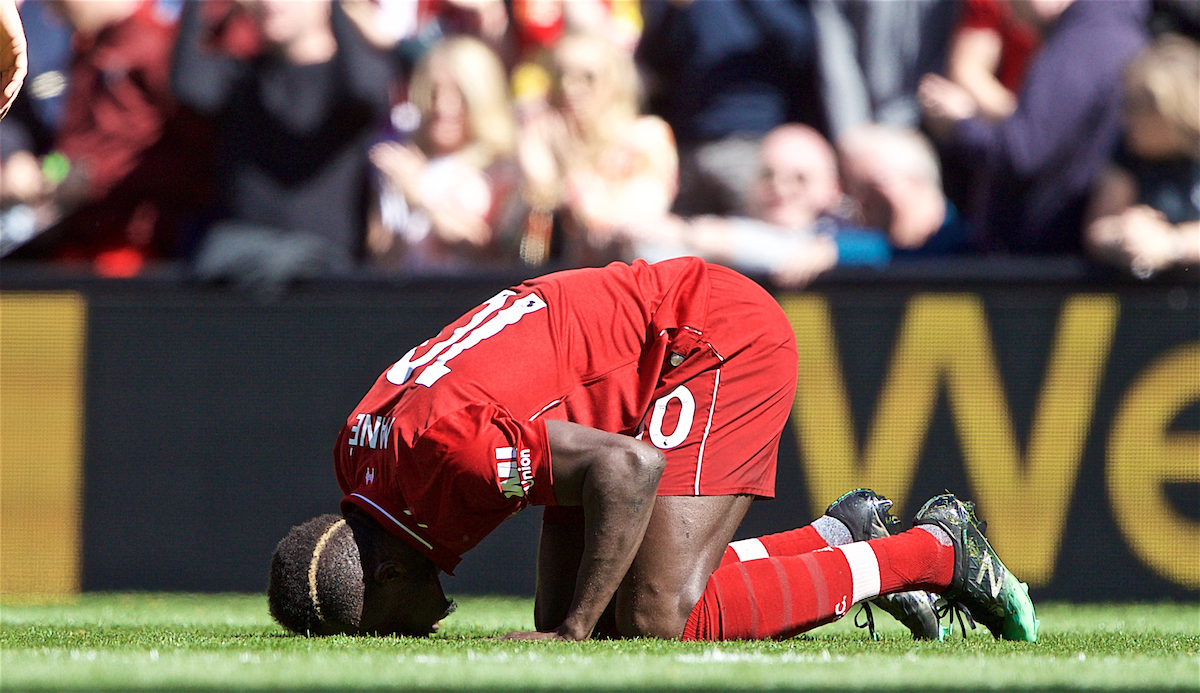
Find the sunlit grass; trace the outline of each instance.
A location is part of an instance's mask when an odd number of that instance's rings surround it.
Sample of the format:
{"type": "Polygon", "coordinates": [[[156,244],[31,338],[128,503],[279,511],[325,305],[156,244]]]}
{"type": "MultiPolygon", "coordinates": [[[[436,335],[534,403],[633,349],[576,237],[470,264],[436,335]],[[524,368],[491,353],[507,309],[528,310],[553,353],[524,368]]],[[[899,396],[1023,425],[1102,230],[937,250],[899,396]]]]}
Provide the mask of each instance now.
{"type": "Polygon", "coordinates": [[[292,637],[272,622],[261,595],[96,594],[58,605],[5,605],[0,608],[0,686],[3,690],[423,689],[713,690],[786,688],[899,690],[1058,689],[1157,689],[1200,690],[1200,605],[1038,605],[1043,635],[1037,644],[996,642],[983,630],[940,643],[916,643],[884,615],[876,613],[883,639],[874,643],[847,618],[795,639],[777,642],[689,643],[662,641],[559,643],[504,642],[487,639],[515,629],[532,629],[532,608],[529,600],[465,597],[440,634],[429,639],[341,637],[318,639],[292,637]]]}

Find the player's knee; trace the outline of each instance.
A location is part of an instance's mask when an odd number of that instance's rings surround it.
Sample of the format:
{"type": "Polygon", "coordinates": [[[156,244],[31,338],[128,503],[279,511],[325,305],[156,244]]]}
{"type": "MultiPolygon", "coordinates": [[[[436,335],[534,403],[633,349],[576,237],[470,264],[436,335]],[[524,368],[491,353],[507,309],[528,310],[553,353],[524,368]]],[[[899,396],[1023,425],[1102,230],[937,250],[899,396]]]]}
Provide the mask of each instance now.
{"type": "Polygon", "coordinates": [[[666,465],[666,459],[664,453],[656,447],[631,439],[627,457],[627,464],[634,476],[645,483],[650,484],[656,487],[666,465]]]}
{"type": "Polygon", "coordinates": [[[666,464],[664,455],[655,448],[632,438],[626,438],[622,444],[613,446],[603,451],[601,456],[591,468],[599,481],[611,489],[627,495],[631,498],[649,498],[654,495],[666,464]]]}
{"type": "Polygon", "coordinates": [[[620,444],[612,446],[603,451],[603,456],[594,469],[622,488],[640,495],[653,492],[656,488],[666,465],[665,455],[657,448],[632,438],[622,437],[620,444]]]}
{"type": "Polygon", "coordinates": [[[616,613],[618,630],[624,637],[647,637],[667,639],[679,638],[683,632],[695,600],[682,599],[677,595],[642,590],[620,602],[616,613]]]}
{"type": "Polygon", "coordinates": [[[618,630],[625,637],[645,637],[665,639],[675,639],[681,636],[685,628],[690,610],[668,606],[657,608],[639,605],[623,615],[618,614],[618,630]]]}

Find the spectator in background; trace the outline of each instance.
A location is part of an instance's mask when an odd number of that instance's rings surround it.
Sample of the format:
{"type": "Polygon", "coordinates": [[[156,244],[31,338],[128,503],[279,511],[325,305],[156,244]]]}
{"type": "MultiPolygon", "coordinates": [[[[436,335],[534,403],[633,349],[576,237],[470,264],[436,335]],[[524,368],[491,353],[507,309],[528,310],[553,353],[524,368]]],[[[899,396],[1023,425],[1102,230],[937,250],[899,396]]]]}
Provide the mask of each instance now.
{"type": "Polygon", "coordinates": [[[1094,2],[1071,0],[1012,0],[1014,9],[1040,28],[1044,43],[1030,68],[1013,114],[998,123],[981,116],[976,100],[963,88],[937,75],[926,75],[921,84],[920,99],[927,126],[945,144],[951,155],[982,168],[981,194],[977,212],[983,248],[1015,252],[1078,252],[1081,248],[1081,228],[1088,195],[1120,136],[1120,83],[1122,71],[1145,43],[1148,3],[1142,0],[1094,2]]]}
{"type": "MultiPolygon", "coordinates": [[[[966,0],[960,21],[952,42],[946,68],[948,78],[966,90],[975,101],[981,117],[997,123],[1016,111],[1017,95],[1028,66],[1040,43],[1040,38],[1035,27],[1015,14],[1008,0],[966,0]]],[[[978,179],[977,162],[954,157],[943,150],[945,194],[968,210],[978,179]]]]}
{"type": "Polygon", "coordinates": [[[691,253],[751,274],[766,275],[783,288],[799,288],[832,267],[883,266],[893,259],[953,255],[970,249],[969,227],[943,193],[937,157],[931,143],[913,129],[861,124],[839,137],[837,155],[821,134],[805,126],[790,124],[775,129],[764,139],[760,154],[760,177],[752,192],[749,218],[701,216],[687,221],[673,215],[663,220],[650,220],[635,230],[637,255],[651,261],[691,253]]]}
{"type": "Polygon", "coordinates": [[[930,142],[915,129],[870,125],[862,125],[845,132],[837,141],[843,183],[847,194],[860,210],[861,220],[866,226],[885,230],[892,249],[893,257],[939,256],[967,251],[971,245],[969,227],[956,208],[944,195],[937,155],[930,142]]]}
{"type": "Polygon", "coordinates": [[[519,120],[523,122],[545,107],[550,92],[549,55],[560,39],[566,34],[588,34],[602,37],[625,52],[632,54],[642,31],[642,19],[638,0],[513,0],[512,5],[517,57],[512,70],[513,93],[519,120]]]}
{"type": "Polygon", "coordinates": [[[517,189],[519,174],[514,159],[516,133],[504,70],[498,58],[485,44],[473,38],[457,37],[438,43],[419,63],[410,83],[409,100],[419,108],[421,123],[410,144],[391,142],[377,144],[371,151],[371,159],[384,176],[385,188],[381,196],[382,224],[371,230],[370,249],[381,261],[419,271],[460,271],[515,260],[515,241],[523,227],[522,207],[517,189]]]}
{"type": "Polygon", "coordinates": [[[786,122],[801,122],[821,127],[820,103],[815,93],[815,42],[813,20],[807,3],[800,0],[765,2],[733,0],[644,0],[643,9],[645,28],[636,54],[649,82],[651,112],[661,115],[671,127],[679,143],[680,193],[673,207],[676,214],[746,214],[747,195],[757,175],[759,142],[770,130],[786,122]]]}
{"type": "Polygon", "coordinates": [[[262,38],[263,52],[251,58],[237,57],[215,45],[223,38],[217,30],[229,17],[207,18],[204,4],[189,1],[182,13],[173,84],[180,100],[214,119],[220,158],[219,221],[211,227],[195,257],[196,272],[204,280],[228,279],[271,296],[292,281],[347,269],[360,250],[365,228],[367,150],[377,122],[387,113],[391,74],[385,58],[369,46],[338,7],[327,0],[247,0],[238,6],[248,8],[262,38]]]}
{"type": "Polygon", "coordinates": [[[1008,117],[1016,110],[1018,92],[1030,60],[1041,42],[1034,26],[1014,15],[1008,0],[966,0],[963,15],[952,42],[947,67],[948,78],[965,89],[977,103],[980,116],[998,122],[1008,117]]]}
{"type": "Polygon", "coordinates": [[[759,153],[760,175],[750,194],[749,217],[697,216],[687,220],[672,214],[662,219],[648,219],[631,231],[636,255],[651,262],[684,255],[696,255],[752,275],[768,275],[779,287],[798,288],[833,266],[885,265],[888,258],[887,241],[881,232],[856,228],[841,216],[843,196],[839,181],[837,160],[833,148],[818,132],[808,126],[789,124],[774,129],[764,138],[759,153]]]}
{"type": "Polygon", "coordinates": [[[54,175],[54,163],[62,160],[61,154],[45,159],[51,152],[65,112],[67,84],[71,57],[71,30],[44,0],[29,0],[20,4],[20,17],[28,43],[36,45],[38,49],[28,56],[27,85],[15,99],[0,132],[0,226],[0,257],[5,256],[51,225],[58,213],[50,198],[55,180],[43,172],[43,165],[54,175]]]}
{"type": "Polygon", "coordinates": [[[835,139],[852,127],[873,122],[902,127],[916,127],[920,114],[916,99],[917,84],[924,73],[943,69],[950,38],[957,19],[958,4],[953,0],[905,0],[892,2],[869,0],[813,0],[812,11],[815,20],[822,95],[830,132],[835,139]]]}
{"type": "Polygon", "coordinates": [[[28,59],[27,46],[21,20],[14,0],[0,0],[0,118],[4,117],[15,99],[23,83],[28,67],[28,59]]]}
{"type": "Polygon", "coordinates": [[[54,178],[44,186],[61,220],[21,252],[29,256],[47,256],[66,261],[89,261],[102,275],[127,276],[139,273],[145,260],[173,254],[179,222],[206,202],[210,186],[207,131],[199,120],[177,106],[169,87],[170,56],[176,29],[161,19],[152,0],[57,0],[52,4],[75,32],[66,109],[53,147],[59,152],[54,178]]]}
{"type": "Polygon", "coordinates": [[[629,54],[634,51],[642,29],[641,14],[636,0],[513,0],[512,5],[519,60],[535,59],[537,53],[552,49],[564,35],[581,33],[601,36],[629,54]]]}
{"type": "Polygon", "coordinates": [[[1168,33],[1174,33],[1183,35],[1195,41],[1200,41],[1200,3],[1193,0],[1152,0],[1152,10],[1149,25],[1151,34],[1156,37],[1168,33]]]}
{"type": "Polygon", "coordinates": [[[510,56],[511,25],[504,0],[342,0],[341,4],[346,14],[357,27],[367,42],[379,50],[391,52],[404,72],[409,72],[431,47],[446,37],[465,35],[478,38],[502,56],[510,56]]]}
{"type": "Polygon", "coordinates": [[[548,212],[558,213],[565,233],[561,257],[571,266],[602,264],[628,256],[627,242],[616,231],[644,219],[660,217],[668,211],[676,191],[677,159],[670,127],[658,117],[638,115],[637,76],[631,57],[601,37],[574,34],[561,40],[553,55],[551,109],[534,116],[522,129],[518,150],[526,198],[533,211],[523,253],[527,264],[539,264],[547,253],[549,227],[543,218],[548,212]]]}
{"type": "Polygon", "coordinates": [[[1087,237],[1087,248],[1098,258],[1131,271],[1141,279],[1175,266],[1200,264],[1200,44],[1181,36],[1165,34],[1131,64],[1125,75],[1125,151],[1101,179],[1092,200],[1087,237]]]}
{"type": "MultiPolygon", "coordinates": [[[[549,53],[566,33],[584,33],[600,35],[628,52],[632,52],[642,27],[638,0],[451,0],[343,0],[344,10],[371,44],[392,54],[402,75],[409,75],[426,52],[441,39],[454,36],[470,36],[481,40],[494,50],[506,67],[511,69],[513,90],[519,101],[516,108],[522,113],[544,107],[550,91],[549,53]]],[[[402,104],[398,120],[405,121],[411,104],[402,104]]]]}
{"type": "Polygon", "coordinates": [[[67,88],[72,52],[72,30],[47,0],[25,0],[18,6],[27,41],[37,44],[37,50],[28,56],[28,69],[25,79],[27,86],[12,104],[11,117],[0,131],[0,143],[6,157],[16,151],[30,151],[39,157],[49,152],[59,129],[65,112],[67,88]]]}

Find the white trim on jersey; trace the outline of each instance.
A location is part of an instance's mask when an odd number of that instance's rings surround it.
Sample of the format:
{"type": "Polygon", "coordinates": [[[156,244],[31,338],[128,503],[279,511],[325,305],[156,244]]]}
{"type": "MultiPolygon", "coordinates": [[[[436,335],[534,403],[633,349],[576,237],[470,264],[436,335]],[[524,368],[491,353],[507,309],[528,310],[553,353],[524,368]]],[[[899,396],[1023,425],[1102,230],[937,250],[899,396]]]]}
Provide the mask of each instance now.
{"type": "Polygon", "coordinates": [[[533,421],[544,413],[560,403],[562,402],[561,398],[553,401],[546,405],[527,420],[533,421]]]}
{"type": "Polygon", "coordinates": [[[432,550],[431,544],[422,538],[409,528],[403,524],[376,503],[358,493],[352,493],[351,495],[368,503],[373,507],[414,538],[427,548],[432,550]]]}

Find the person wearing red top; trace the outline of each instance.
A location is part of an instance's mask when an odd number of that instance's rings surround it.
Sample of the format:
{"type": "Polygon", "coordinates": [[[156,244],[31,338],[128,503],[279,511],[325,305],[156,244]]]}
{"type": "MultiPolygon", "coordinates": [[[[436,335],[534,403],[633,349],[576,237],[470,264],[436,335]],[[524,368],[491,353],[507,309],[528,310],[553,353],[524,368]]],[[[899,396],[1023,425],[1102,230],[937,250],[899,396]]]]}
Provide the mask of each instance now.
{"type": "MultiPolygon", "coordinates": [[[[650,264],[640,261],[550,274],[500,292],[412,350],[383,373],[345,422],[334,450],[343,518],[325,514],[291,530],[273,555],[268,592],[271,613],[283,626],[302,634],[360,633],[428,635],[453,608],[436,577],[507,518],[530,505],[546,505],[539,550],[534,632],[509,634],[512,638],[580,640],[599,634],[698,639],[771,637],[799,632],[842,616],[852,603],[899,590],[950,588],[957,569],[951,528],[890,535],[859,532],[860,527],[886,526],[887,500],[851,494],[835,503],[815,525],[729,545],[752,499],[773,496],[778,443],[796,389],[797,355],[792,329],[772,297],[744,276],[693,257],[650,264]],[[611,601],[615,621],[600,622],[611,601]]],[[[924,607],[938,633],[927,594],[924,607]]]]}
{"type": "Polygon", "coordinates": [[[1009,3],[1002,0],[967,0],[958,28],[959,33],[974,31],[993,32],[999,42],[999,51],[995,72],[996,79],[1011,92],[1018,92],[1025,75],[1028,65],[1041,43],[1036,27],[1013,11],[1009,3]]]}
{"type": "Polygon", "coordinates": [[[1016,108],[1016,99],[1028,65],[1040,44],[1040,38],[1035,27],[1014,13],[1008,2],[997,0],[967,0],[952,44],[948,61],[948,77],[968,91],[978,102],[981,112],[988,118],[999,120],[1009,116],[1016,108]]]}
{"type": "Polygon", "coordinates": [[[113,276],[138,274],[145,260],[173,255],[178,225],[205,205],[211,193],[211,152],[207,129],[197,117],[179,108],[170,90],[168,77],[175,34],[174,26],[160,17],[153,0],[62,0],[54,5],[75,32],[66,109],[54,146],[66,163],[63,180],[54,182],[52,200],[61,216],[59,221],[24,251],[29,256],[48,256],[60,260],[93,262],[98,273],[113,276]]]}

